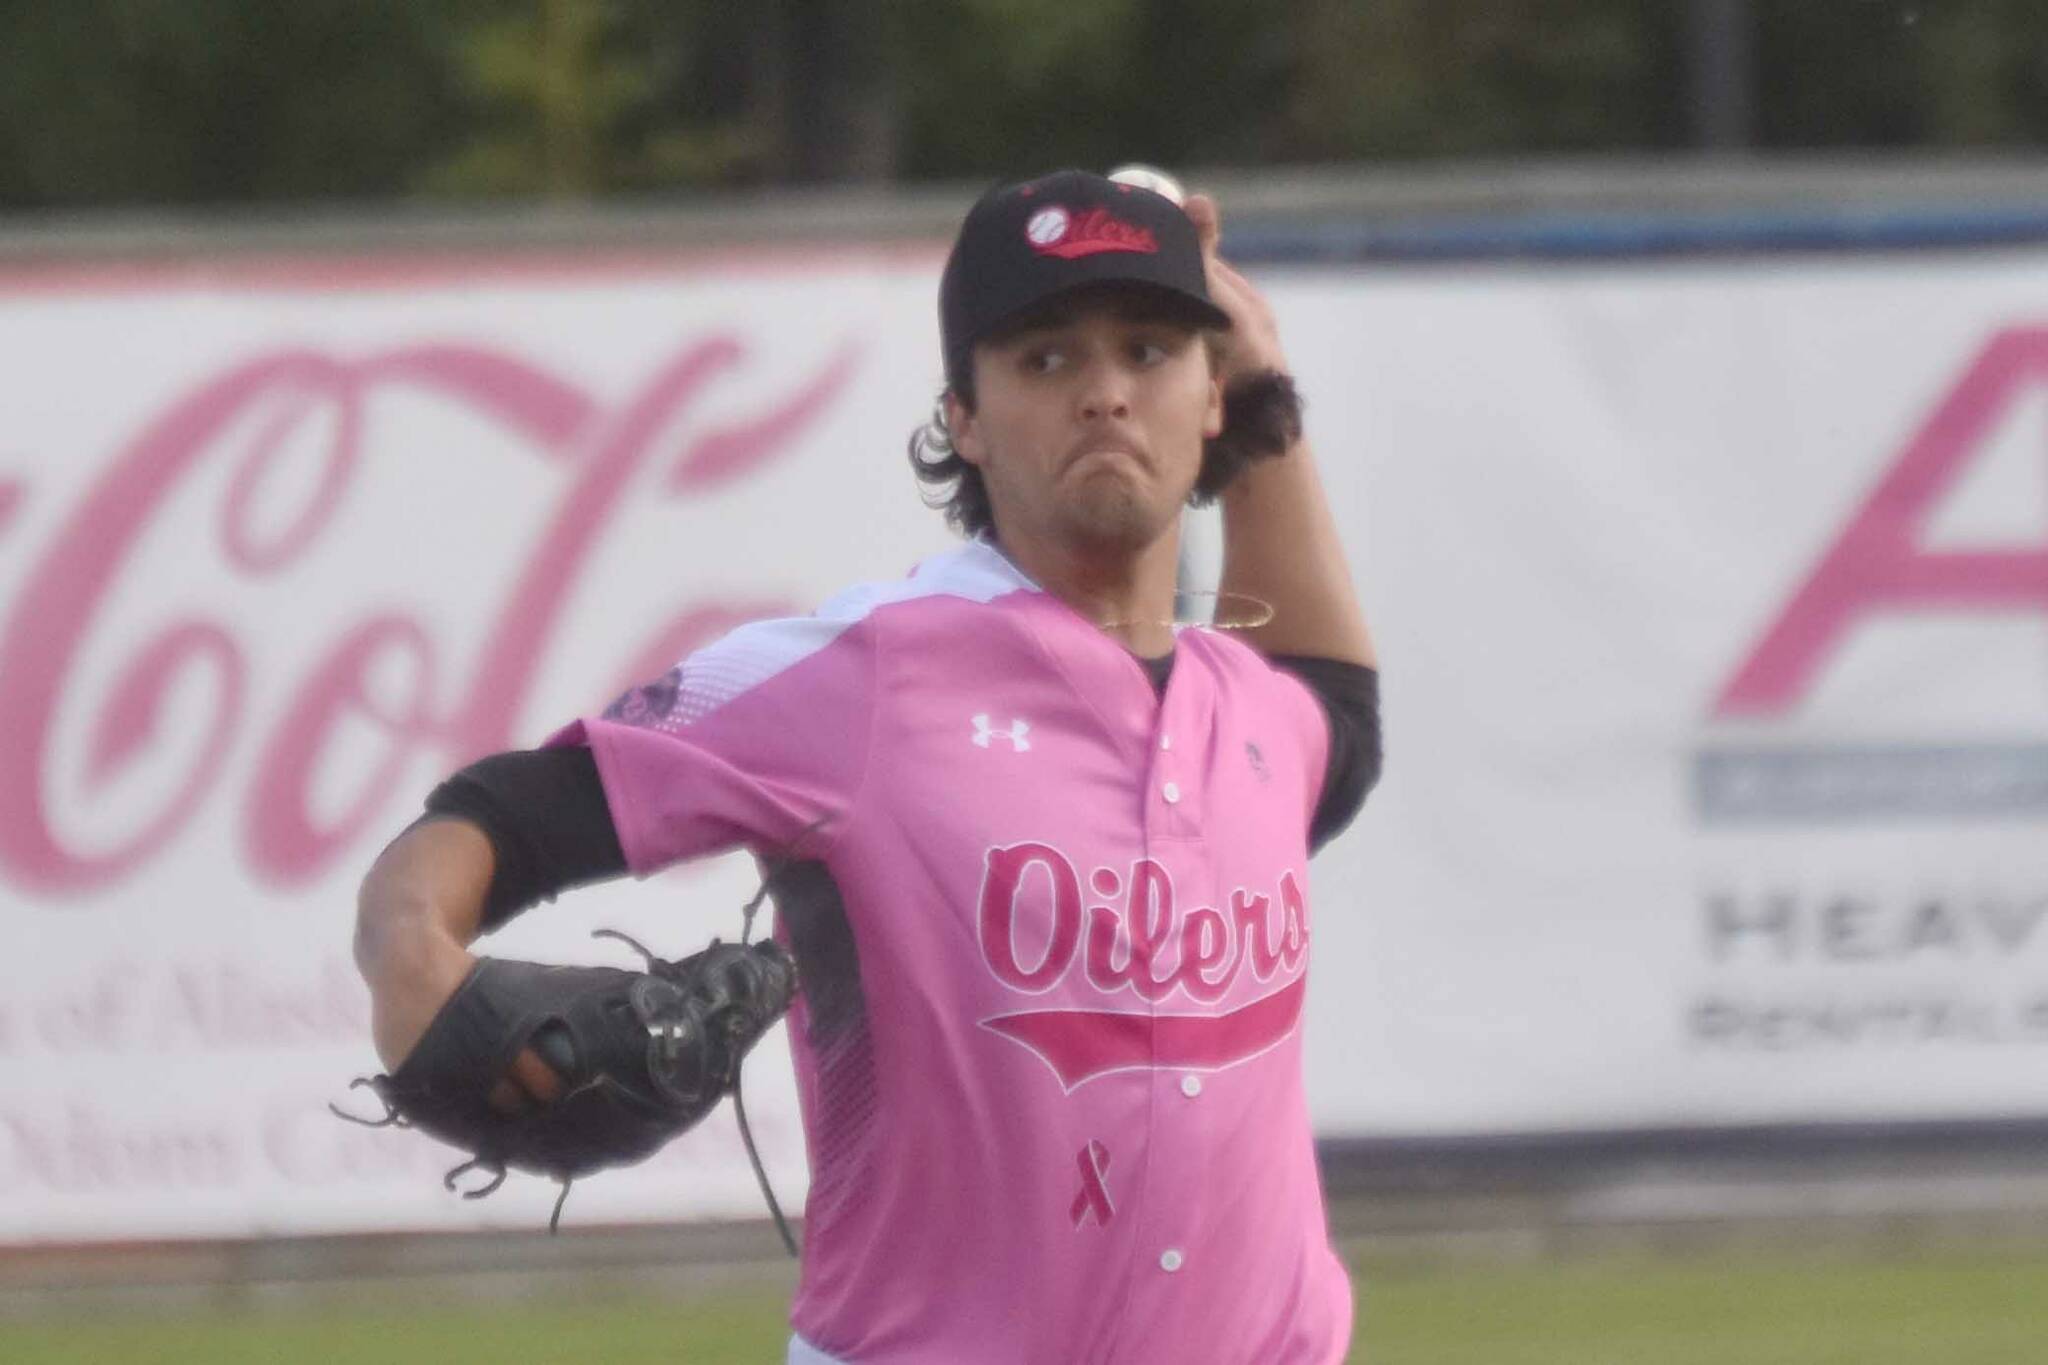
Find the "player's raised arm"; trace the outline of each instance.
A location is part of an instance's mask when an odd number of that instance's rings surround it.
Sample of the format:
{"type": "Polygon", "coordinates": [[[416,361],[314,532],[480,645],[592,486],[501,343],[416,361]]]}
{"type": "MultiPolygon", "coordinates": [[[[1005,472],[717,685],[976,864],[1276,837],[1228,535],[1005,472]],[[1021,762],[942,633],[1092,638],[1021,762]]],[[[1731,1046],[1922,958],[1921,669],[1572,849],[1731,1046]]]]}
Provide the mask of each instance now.
{"type": "MultiPolygon", "coordinates": [[[[1224,556],[1220,586],[1225,594],[1245,594],[1273,605],[1272,620],[1243,634],[1265,654],[1309,656],[1368,666],[1377,662],[1324,488],[1307,441],[1297,436],[1283,457],[1252,461],[1223,492],[1224,556]]],[[[1257,289],[1219,254],[1220,216],[1213,198],[1195,193],[1185,207],[1202,240],[1211,297],[1233,320],[1222,351],[1226,400],[1262,375],[1289,374],[1272,309],[1257,289]]]]}

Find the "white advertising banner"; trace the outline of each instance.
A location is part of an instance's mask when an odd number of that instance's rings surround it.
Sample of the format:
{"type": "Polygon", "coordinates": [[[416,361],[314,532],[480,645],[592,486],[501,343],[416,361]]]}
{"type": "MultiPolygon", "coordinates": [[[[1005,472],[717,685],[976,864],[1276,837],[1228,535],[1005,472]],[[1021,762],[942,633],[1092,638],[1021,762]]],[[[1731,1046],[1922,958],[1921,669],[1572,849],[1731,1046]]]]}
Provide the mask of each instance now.
{"type": "MultiPolygon", "coordinates": [[[[1325,1134],[1471,1133],[1782,1121],[2048,1116],[2048,257],[1994,255],[1884,263],[1266,272],[1385,664],[1388,774],[1358,825],[1314,864],[1309,1086],[1325,1134]]],[[[633,259],[304,262],[0,277],[0,928],[15,947],[0,972],[0,1238],[9,1241],[544,1224],[555,1188],[527,1177],[476,1203],[441,1190],[450,1151],[418,1136],[344,1125],[325,1106],[376,1108],[348,1079],[376,1069],[349,946],[357,881],[438,780],[471,757],[533,743],[741,619],[804,608],[851,580],[895,576],[951,537],[917,495],[902,450],[938,388],[934,248],[902,253],[742,254],[633,259]]],[[[736,931],[753,869],[734,860],[574,893],[495,936],[490,951],[560,960],[626,961],[589,931],[616,926],[672,956],[736,931]]],[[[577,1186],[569,1223],[756,1214],[760,1203],[728,1111],[642,1167],[577,1186]]],[[[772,1038],[748,1066],[749,1112],[784,1203],[800,1202],[805,1172],[785,1050],[772,1038]]]]}
{"type": "Polygon", "coordinates": [[[2034,254],[1380,274],[1282,283],[1276,292],[1366,593],[1384,664],[1388,774],[1359,829],[1318,861],[1311,1084],[1324,1130],[1406,1134],[2048,1116],[2048,256],[2034,254]]]}
{"type": "MultiPolygon", "coordinates": [[[[904,256],[432,265],[395,261],[222,269],[213,274],[8,280],[0,304],[8,428],[0,452],[0,925],[15,948],[0,967],[0,1227],[9,1238],[80,1238],[481,1225],[544,1227],[555,1190],[546,1180],[516,1176],[491,1198],[465,1204],[440,1187],[452,1151],[417,1135],[343,1124],[326,1104],[373,1116],[380,1106],[349,1079],[377,1069],[350,946],[357,882],[438,781],[474,756],[534,743],[743,619],[801,610],[852,578],[895,577],[950,535],[916,496],[901,447],[939,387],[930,250],[904,256]]],[[[631,952],[589,934],[613,926],[671,957],[738,933],[753,867],[737,859],[583,891],[518,921],[490,942],[503,955],[631,965],[631,952]]],[[[763,1211],[729,1107],[640,1169],[580,1184],[564,1209],[569,1224],[763,1211]]],[[[786,1049],[778,1030],[747,1069],[749,1115],[780,1196],[799,1207],[806,1177],[786,1049]]]]}

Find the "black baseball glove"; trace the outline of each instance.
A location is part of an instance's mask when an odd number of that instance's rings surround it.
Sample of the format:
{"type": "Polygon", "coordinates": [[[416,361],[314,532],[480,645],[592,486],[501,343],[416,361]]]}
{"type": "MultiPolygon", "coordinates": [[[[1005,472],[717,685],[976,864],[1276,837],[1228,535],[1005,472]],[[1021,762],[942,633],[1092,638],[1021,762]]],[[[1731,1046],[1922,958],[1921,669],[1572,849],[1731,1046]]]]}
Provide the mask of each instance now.
{"type": "Polygon", "coordinates": [[[546,1175],[564,1184],[549,1227],[555,1230],[570,1183],[587,1172],[640,1162],[704,1118],[737,1083],[744,1055],[789,1007],[797,984],[794,963],[775,943],[731,944],[718,942],[681,961],[660,960],[620,933],[600,931],[632,945],[645,958],[645,971],[481,959],[435,1017],[414,1049],[393,1073],[360,1079],[384,1100],[388,1112],[372,1124],[413,1127],[473,1154],[445,1177],[451,1191],[466,1170],[488,1171],[493,1178],[464,1196],[478,1198],[497,1189],[510,1168],[546,1175]],[[561,1080],[559,1097],[504,1109],[491,1096],[523,1049],[531,1047],[561,1080]]]}

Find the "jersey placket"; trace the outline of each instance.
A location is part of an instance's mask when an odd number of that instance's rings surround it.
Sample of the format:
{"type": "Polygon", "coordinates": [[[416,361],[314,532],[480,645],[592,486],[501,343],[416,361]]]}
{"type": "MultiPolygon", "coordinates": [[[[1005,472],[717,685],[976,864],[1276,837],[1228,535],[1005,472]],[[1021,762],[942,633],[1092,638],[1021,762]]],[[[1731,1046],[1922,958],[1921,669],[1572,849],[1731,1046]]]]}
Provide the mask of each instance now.
{"type": "MultiPolygon", "coordinates": [[[[1182,1270],[1190,1264],[1190,1212],[1184,1202],[1202,1189],[1187,1178],[1200,1161],[1200,1116],[1188,1107],[1201,1096],[1205,1084],[1194,1071],[1161,1069],[1157,1035],[1161,1017],[1192,1012],[1201,1008],[1179,991],[1147,1004],[1154,1043],[1154,1065],[1146,1074],[1150,1093],[1145,1138],[1146,1152],[1131,1245],[1132,1294],[1142,1301],[1187,1292],[1182,1270]]],[[[1174,920],[1179,924],[1189,905],[1205,899],[1212,868],[1202,841],[1210,761],[1214,746],[1212,683],[1195,651],[1184,643],[1159,706],[1150,742],[1143,804],[1145,855],[1193,880],[1175,887],[1174,920]]],[[[1178,962],[1179,937],[1176,932],[1168,961],[1178,962]]],[[[1142,1306],[1133,1316],[1145,1320],[1154,1314],[1142,1306]]]]}
{"type": "Polygon", "coordinates": [[[1200,840],[1204,831],[1202,812],[1205,806],[1206,765],[1212,745],[1213,687],[1190,631],[1182,631],[1176,645],[1178,658],[1157,706],[1149,749],[1144,810],[1147,854],[1154,843],[1200,840]]]}

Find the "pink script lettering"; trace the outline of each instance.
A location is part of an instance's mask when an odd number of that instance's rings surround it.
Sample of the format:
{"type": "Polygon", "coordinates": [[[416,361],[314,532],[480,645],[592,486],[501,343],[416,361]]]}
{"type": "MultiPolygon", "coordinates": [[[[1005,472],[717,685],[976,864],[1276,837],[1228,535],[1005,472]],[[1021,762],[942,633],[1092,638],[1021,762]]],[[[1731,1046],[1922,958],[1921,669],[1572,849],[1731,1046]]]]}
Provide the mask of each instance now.
{"type": "Polygon", "coordinates": [[[2048,329],[2024,328],[2003,331],[1992,339],[1901,452],[1813,570],[1726,683],[1712,708],[1715,716],[1782,716],[1798,702],[1855,625],[1883,611],[2048,611],[2048,548],[1933,552],[1919,548],[1918,540],[1936,509],[1968,468],[1997,421],[2027,389],[2048,384],[2048,329]]]}
{"type": "MultiPolygon", "coordinates": [[[[495,421],[565,468],[568,483],[537,550],[509,584],[469,677],[443,680],[434,636],[414,617],[387,609],[346,624],[289,694],[294,700],[258,745],[241,806],[242,851],[251,870],[274,886],[305,885],[369,830],[416,752],[431,748],[452,766],[512,745],[514,726],[576,577],[638,470],[667,455],[662,491],[690,497],[752,474],[786,452],[844,388],[857,362],[850,344],[758,418],[675,441],[669,434],[744,352],[736,339],[719,334],[682,349],[616,411],[534,365],[477,346],[417,346],[350,361],[307,350],[280,351],[237,366],[170,405],[117,454],[34,566],[0,633],[0,865],[14,882],[33,893],[80,895],[132,875],[174,840],[222,778],[240,730],[251,725],[249,665],[230,622],[199,616],[169,620],[132,650],[89,729],[82,788],[90,794],[162,741],[159,715],[176,684],[193,673],[212,678],[213,709],[170,796],[116,846],[88,853],[67,845],[51,822],[52,740],[61,705],[81,686],[79,659],[104,605],[172,496],[206,464],[237,457],[219,509],[218,552],[234,574],[255,580],[292,564],[329,529],[365,462],[364,400],[384,385],[428,391],[495,421]],[[339,728],[352,717],[382,734],[382,753],[338,815],[315,816],[308,793],[339,728]],[[308,447],[288,439],[321,418],[330,432],[310,494],[281,528],[259,530],[251,509],[282,461],[308,447]],[[386,660],[403,663],[403,696],[378,702],[366,680],[386,660]]],[[[772,603],[699,604],[661,627],[632,657],[633,679],[662,669],[703,634],[774,607],[772,603]]],[[[0,485],[0,530],[20,502],[21,488],[0,485]]]]}
{"type": "Polygon", "coordinates": [[[1065,1091],[1113,1072],[1159,1068],[1217,1070],[1241,1064],[1272,1049],[1296,1030],[1303,1006],[1308,935],[1306,903],[1293,870],[1283,871],[1278,882],[1280,912],[1276,926],[1270,897],[1233,889],[1229,918],[1212,906],[1179,907],[1169,870],[1151,858],[1135,860],[1127,877],[1106,866],[1093,869],[1087,884],[1101,898],[1123,893],[1122,907],[1083,904],[1081,877],[1066,854],[1048,843],[1027,842],[988,849],[977,910],[982,958],[998,981],[1021,994],[1043,994],[1065,979],[1079,959],[1086,982],[1105,998],[1129,989],[1150,1007],[1179,994],[1204,1008],[1219,1003],[1246,970],[1257,984],[1287,973],[1293,979],[1235,1009],[1185,1012],[1059,1007],[982,1018],[980,1025],[1019,1044],[1046,1064],[1065,1091]],[[1028,942],[1044,941],[1044,954],[1027,967],[1019,930],[1028,942]]]}
{"type": "Polygon", "coordinates": [[[1201,1004],[1219,1001],[1246,968],[1260,982],[1299,970],[1307,951],[1306,903],[1292,870],[1279,878],[1280,915],[1275,925],[1271,897],[1233,890],[1229,918],[1212,906],[1179,907],[1169,871],[1153,858],[1135,860],[1127,877],[1105,868],[1094,870],[1090,885],[1104,897],[1124,891],[1120,909],[1101,903],[1084,907],[1079,874],[1063,851],[1046,843],[1025,842],[988,850],[978,904],[978,930],[984,961],[1000,982],[1024,994],[1044,993],[1064,978],[1079,956],[1087,981],[1105,996],[1128,989],[1147,1002],[1159,1002],[1178,992],[1201,1004]],[[1024,923],[1046,946],[1034,965],[1025,965],[1018,929],[1024,923]]]}

